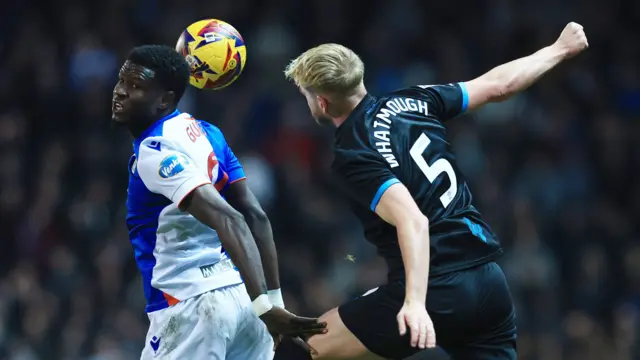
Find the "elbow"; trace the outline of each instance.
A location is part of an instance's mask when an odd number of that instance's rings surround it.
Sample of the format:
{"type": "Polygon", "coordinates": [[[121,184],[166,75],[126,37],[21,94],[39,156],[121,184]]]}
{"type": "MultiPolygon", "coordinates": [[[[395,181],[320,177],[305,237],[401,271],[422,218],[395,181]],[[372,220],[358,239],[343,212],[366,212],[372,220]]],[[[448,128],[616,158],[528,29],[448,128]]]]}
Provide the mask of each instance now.
{"type": "Polygon", "coordinates": [[[482,103],[500,102],[505,100],[510,97],[516,84],[515,84],[513,79],[510,79],[503,76],[488,76],[486,75],[478,79],[478,83],[476,86],[480,95],[479,97],[483,99],[482,103]]]}
{"type": "Polygon", "coordinates": [[[269,223],[268,217],[264,210],[258,205],[253,205],[245,207],[243,213],[248,223],[257,224],[265,224],[269,223]]]}
{"type": "Polygon", "coordinates": [[[235,210],[231,210],[226,214],[229,224],[235,227],[239,227],[246,226],[246,220],[243,214],[235,210]]]}
{"type": "Polygon", "coordinates": [[[216,224],[212,228],[216,230],[218,234],[223,246],[227,248],[238,246],[245,247],[248,240],[252,240],[251,233],[244,217],[239,211],[231,210],[226,212],[221,216],[220,216],[216,224]]]}
{"type": "Polygon", "coordinates": [[[427,217],[422,214],[420,214],[410,218],[408,222],[409,227],[412,233],[421,234],[429,234],[429,221],[427,217]]]}
{"type": "Polygon", "coordinates": [[[254,207],[251,212],[251,217],[256,221],[261,223],[265,223],[269,222],[268,216],[267,215],[263,209],[259,207],[254,207]]]}
{"type": "Polygon", "coordinates": [[[508,99],[511,95],[515,85],[507,79],[494,77],[490,77],[486,75],[484,76],[466,83],[468,94],[469,92],[469,108],[472,109],[489,103],[500,102],[508,99]]]}
{"type": "Polygon", "coordinates": [[[507,83],[508,84],[503,84],[497,85],[495,90],[494,91],[494,97],[499,101],[501,101],[505,100],[513,94],[513,86],[507,83]]]}
{"type": "Polygon", "coordinates": [[[514,86],[508,82],[502,83],[496,83],[491,86],[490,95],[490,102],[499,102],[507,100],[513,93],[514,86]]]}
{"type": "Polygon", "coordinates": [[[245,217],[239,212],[232,208],[221,210],[215,214],[211,214],[209,222],[209,226],[214,229],[220,234],[223,234],[237,232],[238,229],[244,229],[246,225],[245,217]]]}
{"type": "Polygon", "coordinates": [[[401,247],[406,246],[411,246],[413,250],[410,251],[416,251],[423,248],[423,245],[429,244],[429,241],[424,241],[429,239],[429,221],[427,217],[420,213],[413,216],[407,216],[403,221],[396,226],[398,233],[399,242],[401,247]]]}
{"type": "Polygon", "coordinates": [[[423,216],[420,217],[419,222],[419,231],[423,232],[421,233],[427,233],[428,235],[430,225],[429,221],[427,217],[423,215],[423,216]]]}

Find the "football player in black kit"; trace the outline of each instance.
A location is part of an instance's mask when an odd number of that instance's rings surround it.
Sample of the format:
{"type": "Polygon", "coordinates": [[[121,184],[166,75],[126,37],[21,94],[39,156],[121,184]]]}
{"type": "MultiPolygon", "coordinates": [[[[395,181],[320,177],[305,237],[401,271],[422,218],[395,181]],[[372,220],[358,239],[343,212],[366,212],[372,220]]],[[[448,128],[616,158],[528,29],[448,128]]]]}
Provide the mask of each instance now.
{"type": "Polygon", "coordinates": [[[366,237],[386,260],[389,270],[387,283],[323,315],[320,319],[327,323],[327,334],[312,336],[308,341],[312,353],[285,341],[276,351],[275,359],[301,360],[306,359],[404,359],[424,349],[440,345],[454,360],[516,359],[516,331],[514,307],[504,275],[495,261],[502,253],[499,242],[472,203],[471,193],[456,165],[443,122],[488,103],[502,101],[530,86],[544,74],[564,60],[573,57],[588,47],[586,36],[580,24],[568,23],[555,43],[531,55],[502,65],[471,81],[445,85],[414,86],[379,97],[368,94],[363,84],[364,64],[354,52],[338,44],[326,44],[310,49],[291,62],[285,72],[306,98],[314,118],[319,122],[336,125],[333,171],[353,202],[354,211],[363,224],[366,237]]]}

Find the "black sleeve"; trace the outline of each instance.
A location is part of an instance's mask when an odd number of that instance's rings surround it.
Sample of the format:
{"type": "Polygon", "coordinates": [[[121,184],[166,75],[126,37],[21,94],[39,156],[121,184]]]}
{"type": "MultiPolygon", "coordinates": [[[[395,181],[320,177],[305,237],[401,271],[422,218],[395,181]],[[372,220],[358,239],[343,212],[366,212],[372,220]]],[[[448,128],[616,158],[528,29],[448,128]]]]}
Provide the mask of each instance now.
{"type": "Polygon", "coordinates": [[[341,150],[336,152],[336,157],[333,166],[334,173],[336,173],[341,184],[349,195],[362,205],[367,207],[372,211],[374,211],[385,191],[392,185],[400,182],[391,171],[387,163],[378,154],[368,151],[341,150]]]}
{"type": "Polygon", "coordinates": [[[442,121],[453,118],[466,111],[468,106],[468,94],[465,83],[462,82],[443,85],[421,85],[410,88],[416,91],[429,102],[429,112],[442,121]]]}

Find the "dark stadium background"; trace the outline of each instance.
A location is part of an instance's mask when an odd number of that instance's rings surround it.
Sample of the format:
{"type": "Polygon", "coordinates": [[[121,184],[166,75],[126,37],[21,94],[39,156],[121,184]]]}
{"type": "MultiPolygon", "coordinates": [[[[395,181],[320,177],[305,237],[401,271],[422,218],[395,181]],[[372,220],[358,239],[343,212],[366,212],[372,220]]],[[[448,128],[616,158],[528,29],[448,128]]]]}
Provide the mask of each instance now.
{"type": "Polygon", "coordinates": [[[502,263],[518,303],[519,348],[521,360],[619,360],[640,359],[638,347],[640,316],[640,147],[637,140],[640,127],[640,2],[634,0],[449,0],[445,1],[247,0],[159,0],[49,1],[24,0],[3,2],[0,18],[0,360],[73,359],[101,360],[138,359],[147,325],[142,288],[124,223],[128,158],[133,148],[126,132],[110,128],[110,100],[115,75],[130,47],[145,43],[174,44],[182,29],[199,18],[216,17],[234,24],[244,36],[249,50],[246,71],[228,90],[208,93],[189,91],[180,108],[219,126],[245,166],[249,181],[273,220],[288,308],[303,315],[316,315],[380,283],[386,273],[328,178],[332,130],[317,127],[308,114],[305,101],[281,74],[288,60],[306,48],[324,42],[341,42],[361,54],[367,66],[366,82],[373,94],[415,83],[424,84],[468,80],[498,64],[551,44],[569,20],[585,26],[591,48],[578,58],[563,65],[530,90],[509,101],[450,122],[459,162],[472,188],[477,206],[499,235],[507,251],[502,263]]]}

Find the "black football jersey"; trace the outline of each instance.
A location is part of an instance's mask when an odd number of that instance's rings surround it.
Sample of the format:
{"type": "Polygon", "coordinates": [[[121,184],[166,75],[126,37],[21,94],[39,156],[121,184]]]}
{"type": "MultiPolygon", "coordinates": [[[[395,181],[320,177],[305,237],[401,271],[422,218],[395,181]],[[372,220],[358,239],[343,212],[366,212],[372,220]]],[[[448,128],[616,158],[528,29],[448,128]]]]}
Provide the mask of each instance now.
{"type": "Polygon", "coordinates": [[[376,246],[379,254],[387,260],[390,279],[404,277],[404,268],[395,228],[380,218],[374,211],[384,191],[393,184],[400,182],[406,186],[419,207],[430,221],[430,246],[431,254],[430,277],[478,265],[496,259],[502,252],[495,235],[472,204],[472,195],[457,166],[443,122],[458,115],[466,110],[468,99],[464,83],[444,85],[418,86],[402,89],[379,98],[369,95],[364,98],[340,127],[336,130],[333,171],[343,189],[352,200],[354,212],[361,221],[365,231],[365,238],[376,246]]]}

